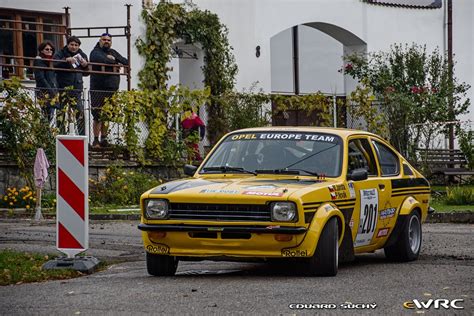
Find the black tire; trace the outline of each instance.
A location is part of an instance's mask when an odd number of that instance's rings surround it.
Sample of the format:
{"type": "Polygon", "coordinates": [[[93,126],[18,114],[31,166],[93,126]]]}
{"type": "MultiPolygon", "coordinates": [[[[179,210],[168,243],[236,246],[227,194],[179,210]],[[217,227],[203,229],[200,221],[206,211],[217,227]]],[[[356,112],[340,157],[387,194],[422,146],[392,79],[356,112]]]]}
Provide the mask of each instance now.
{"type": "Polygon", "coordinates": [[[314,255],[309,260],[307,267],[307,271],[309,275],[318,276],[336,276],[338,269],[338,236],[339,238],[338,229],[337,218],[333,216],[326,224],[319,239],[314,255]]]}
{"type": "Polygon", "coordinates": [[[147,270],[150,275],[157,276],[174,276],[177,269],[178,264],[178,260],[173,256],[161,255],[151,254],[147,252],[146,255],[147,270]]]}
{"type": "Polygon", "coordinates": [[[420,217],[419,212],[415,210],[410,213],[406,220],[398,238],[394,244],[390,246],[384,248],[384,252],[387,259],[394,261],[405,262],[416,260],[418,257],[420,252],[422,241],[422,234],[421,221],[420,217]]]}

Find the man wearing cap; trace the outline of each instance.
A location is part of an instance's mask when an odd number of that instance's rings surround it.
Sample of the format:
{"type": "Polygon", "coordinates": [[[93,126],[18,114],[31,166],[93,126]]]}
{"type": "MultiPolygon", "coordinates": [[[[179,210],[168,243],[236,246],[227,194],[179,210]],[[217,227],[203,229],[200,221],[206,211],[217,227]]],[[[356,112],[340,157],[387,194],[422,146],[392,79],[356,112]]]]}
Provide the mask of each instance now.
{"type": "MultiPolygon", "coordinates": [[[[101,109],[104,104],[106,98],[110,98],[119,88],[120,82],[120,75],[110,74],[103,74],[93,73],[90,80],[91,100],[93,120],[93,126],[94,140],[92,146],[96,148],[99,147],[108,147],[107,136],[107,127],[101,116],[101,109]]],[[[103,33],[98,42],[90,54],[90,61],[94,63],[98,63],[114,65],[128,65],[128,60],[122,56],[115,50],[111,48],[112,42],[112,36],[107,33],[103,33]]],[[[116,72],[120,71],[118,67],[93,65],[91,69],[95,71],[116,72]]]]}
{"type": "MultiPolygon", "coordinates": [[[[84,111],[82,99],[83,81],[83,76],[87,76],[90,74],[87,73],[88,67],[87,55],[80,49],[81,42],[79,38],[75,36],[70,36],[67,40],[67,45],[53,55],[53,60],[59,60],[53,63],[54,67],[67,70],[78,70],[76,71],[56,71],[56,77],[60,95],[61,111],[66,103],[75,108],[76,112],[76,120],[78,131],[80,135],[85,135],[84,117],[83,112],[84,111]],[[71,89],[73,90],[64,90],[67,88],[71,89]]],[[[58,115],[59,119],[58,125],[61,131],[64,132],[65,126],[65,122],[64,111],[58,115]]]]}

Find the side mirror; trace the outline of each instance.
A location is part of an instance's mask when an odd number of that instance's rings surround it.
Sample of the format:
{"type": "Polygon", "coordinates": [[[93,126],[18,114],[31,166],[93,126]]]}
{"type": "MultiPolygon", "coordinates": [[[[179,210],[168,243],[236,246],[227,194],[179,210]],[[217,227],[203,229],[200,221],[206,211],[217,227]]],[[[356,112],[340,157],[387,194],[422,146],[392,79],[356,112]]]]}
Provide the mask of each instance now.
{"type": "Polygon", "coordinates": [[[184,168],[184,174],[188,175],[189,176],[194,176],[195,172],[197,171],[198,167],[192,165],[186,164],[185,163],[183,170],[184,168]]]}
{"type": "Polygon", "coordinates": [[[348,174],[347,178],[348,180],[359,181],[368,179],[368,174],[367,170],[362,168],[359,168],[352,171],[352,172],[348,174]]]}

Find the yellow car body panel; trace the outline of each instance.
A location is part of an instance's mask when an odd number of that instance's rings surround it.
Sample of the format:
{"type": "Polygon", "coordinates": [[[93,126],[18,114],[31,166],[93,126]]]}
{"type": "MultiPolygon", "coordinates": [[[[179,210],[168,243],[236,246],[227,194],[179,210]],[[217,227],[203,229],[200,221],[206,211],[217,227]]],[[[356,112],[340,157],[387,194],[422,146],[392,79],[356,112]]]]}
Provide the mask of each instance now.
{"type": "MultiPolygon", "coordinates": [[[[329,219],[335,216],[338,220],[338,245],[343,247],[343,237],[347,234],[351,250],[355,253],[370,252],[384,247],[395,229],[399,217],[408,215],[417,209],[423,222],[427,217],[430,188],[426,179],[386,142],[376,135],[365,132],[345,129],[294,127],[268,127],[235,131],[225,136],[212,150],[191,178],[166,183],[144,193],[141,197],[142,214],[140,227],[146,252],[181,257],[261,258],[313,257],[322,232],[329,219]],[[316,139],[322,136],[333,135],[340,140],[341,152],[339,173],[332,176],[301,174],[280,174],[232,172],[207,173],[203,171],[220,146],[226,142],[251,140],[270,135],[283,135],[302,135],[309,139],[314,134],[316,139]],[[297,220],[289,222],[267,220],[233,219],[215,217],[211,219],[192,215],[193,208],[203,208],[210,214],[221,212],[219,208],[227,208],[236,213],[261,209],[267,213],[273,202],[292,202],[296,206],[297,220]],[[365,155],[368,160],[373,159],[368,178],[360,181],[347,179],[351,162],[351,147],[361,149],[356,158],[365,155]],[[176,214],[175,218],[157,219],[147,218],[146,204],[149,199],[164,199],[176,214]],[[393,164],[398,164],[398,170],[393,170],[393,175],[385,176],[386,163],[381,161],[381,149],[392,153],[393,164]],[[380,157],[372,159],[370,155],[380,157]]],[[[285,155],[290,156],[294,151],[291,147],[285,155]]]]}

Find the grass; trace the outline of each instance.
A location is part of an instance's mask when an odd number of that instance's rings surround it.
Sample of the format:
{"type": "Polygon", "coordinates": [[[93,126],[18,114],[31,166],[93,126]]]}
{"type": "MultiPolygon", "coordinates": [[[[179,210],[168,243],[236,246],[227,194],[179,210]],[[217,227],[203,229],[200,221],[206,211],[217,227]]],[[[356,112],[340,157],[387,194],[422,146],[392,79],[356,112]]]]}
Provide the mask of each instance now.
{"type": "Polygon", "coordinates": [[[429,205],[435,209],[437,213],[441,213],[462,212],[466,212],[466,211],[470,212],[474,212],[474,205],[448,205],[443,201],[436,200],[434,199],[429,205]]]}
{"type": "Polygon", "coordinates": [[[433,193],[432,196],[432,200],[430,204],[437,212],[454,212],[465,211],[474,212],[474,205],[472,202],[472,197],[474,192],[474,185],[464,185],[462,186],[433,186],[432,189],[433,193]],[[466,203],[462,203],[462,201],[471,201],[466,203]]]}
{"type": "Polygon", "coordinates": [[[74,278],[83,275],[83,273],[73,270],[68,269],[48,270],[42,270],[41,266],[55,256],[19,252],[8,249],[0,251],[0,285],[17,284],[50,280],[67,279],[74,278]]]}
{"type": "MultiPolygon", "coordinates": [[[[439,193],[445,194],[447,190],[447,188],[457,187],[456,185],[450,186],[445,186],[433,185],[431,188],[432,191],[441,192],[439,193]]],[[[467,188],[465,189],[471,188],[469,189],[474,190],[474,185],[463,185],[462,188],[467,188]]]]}

